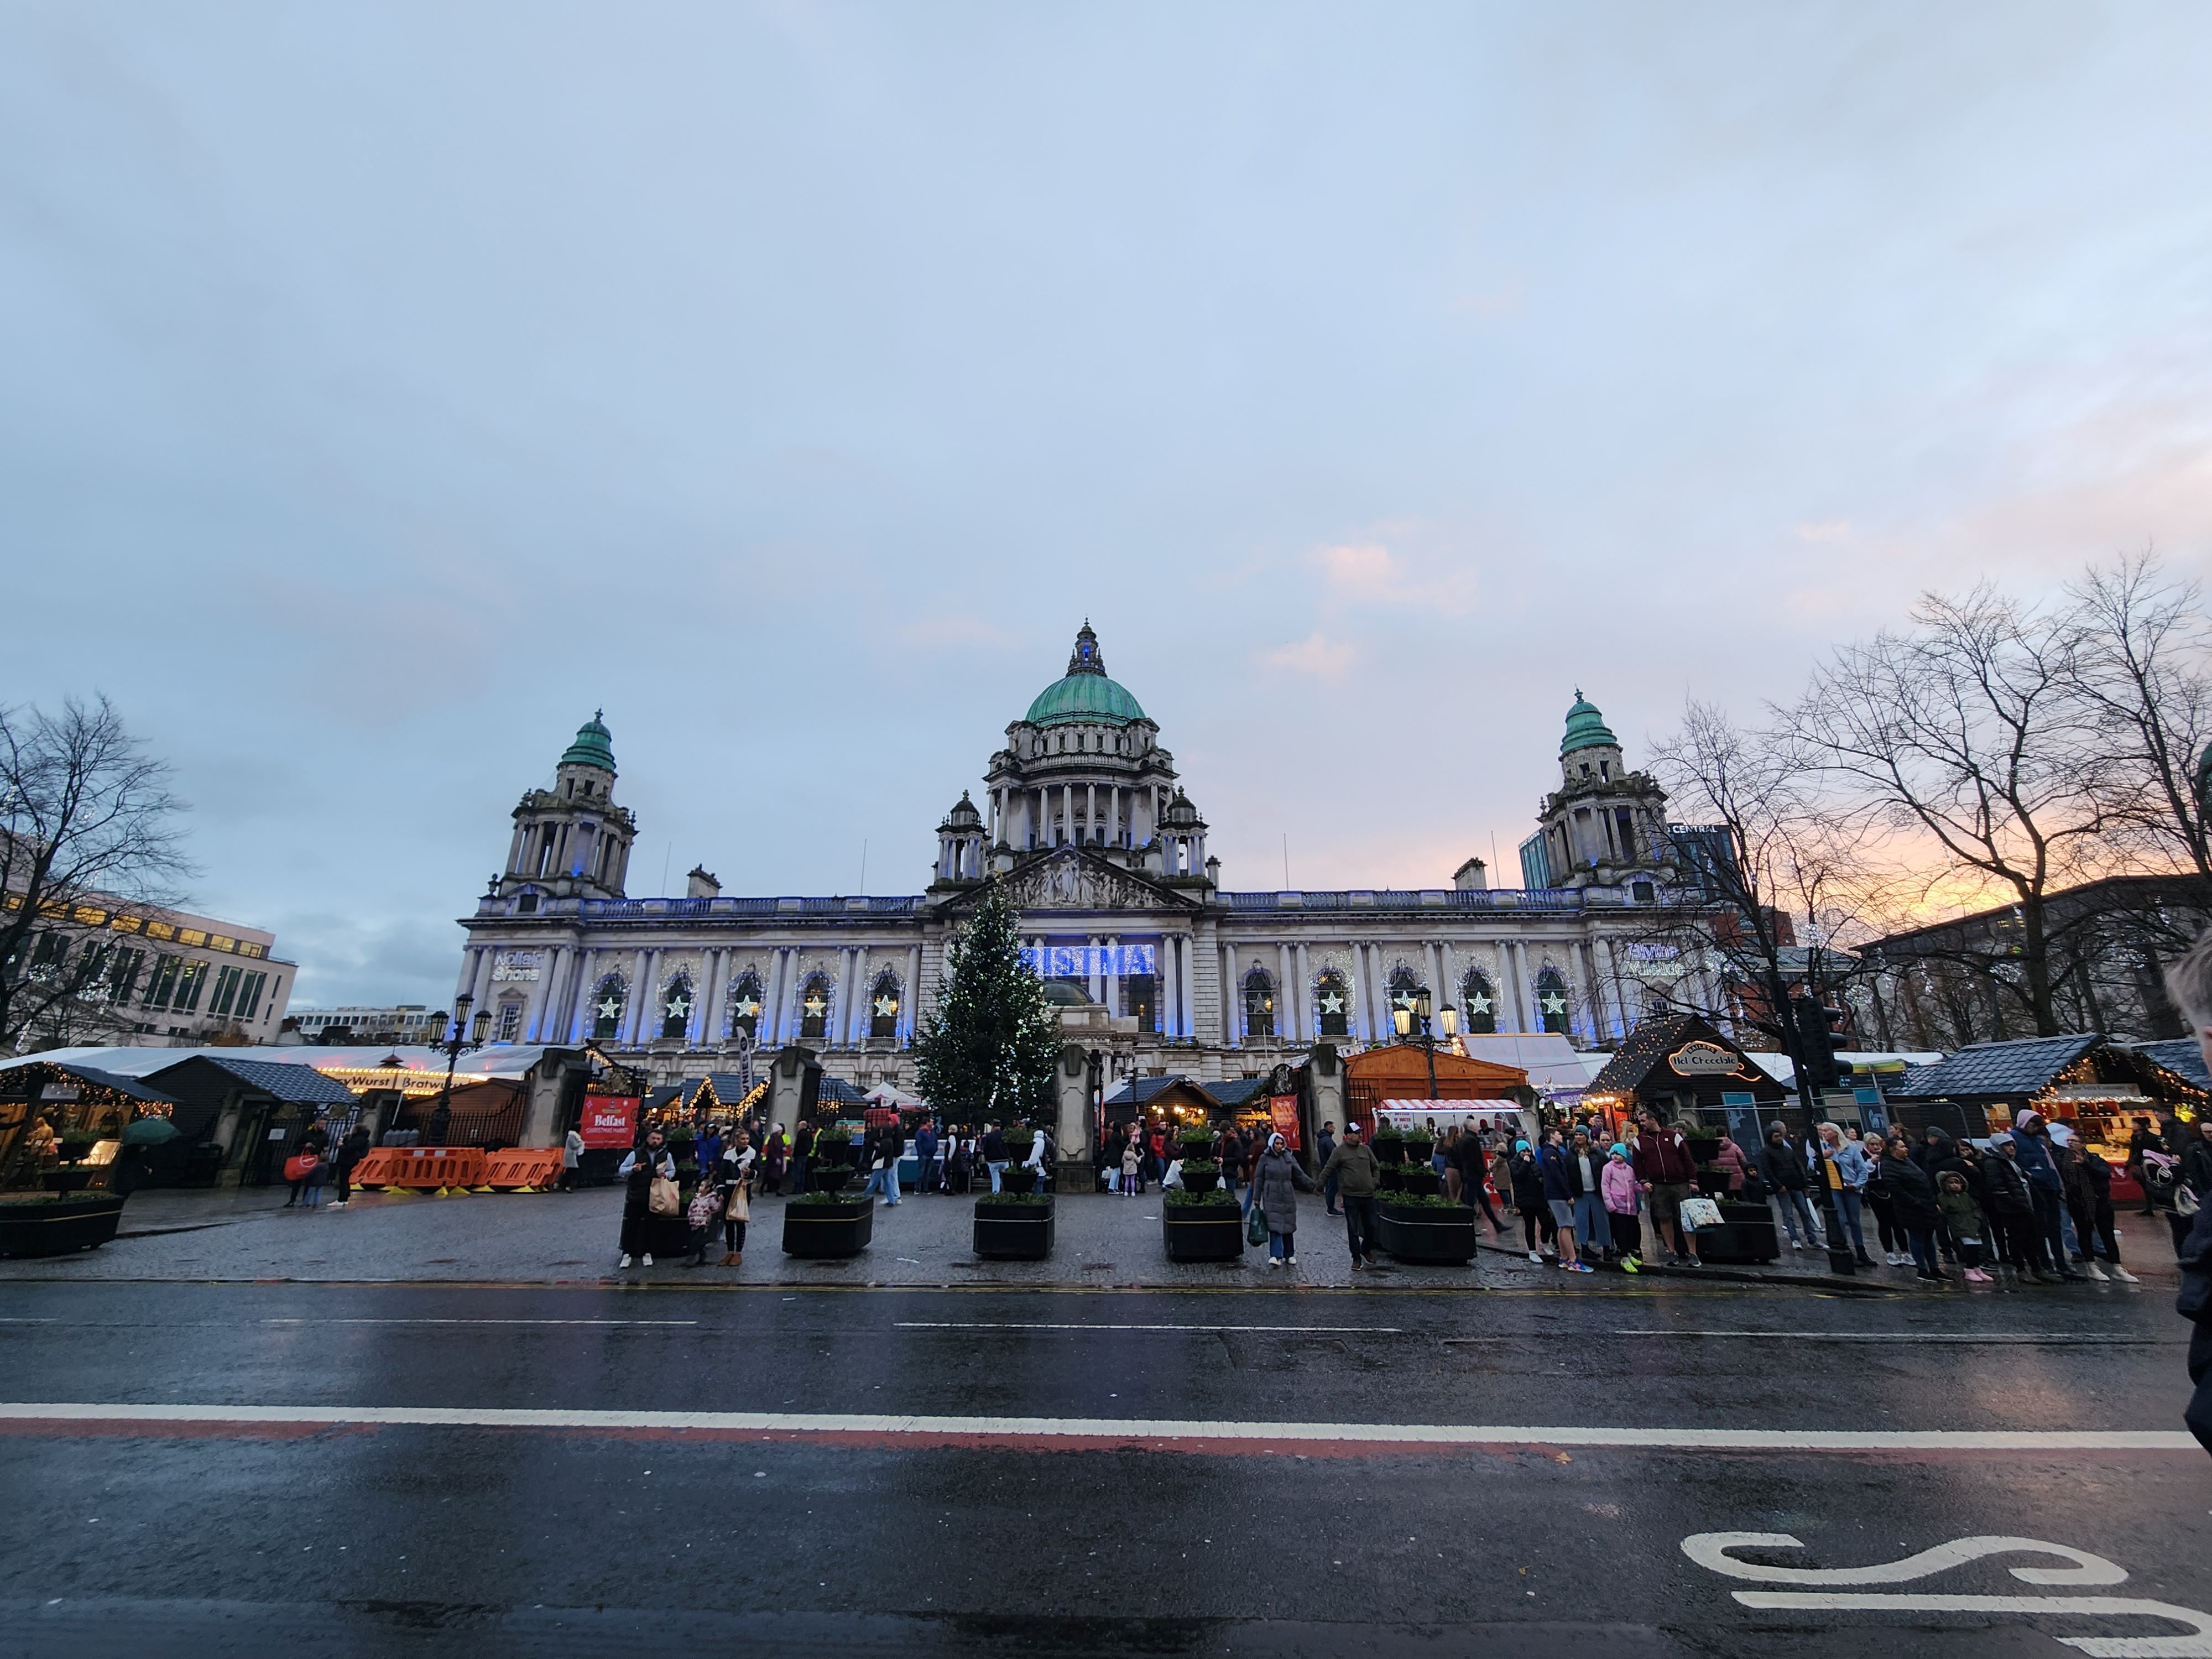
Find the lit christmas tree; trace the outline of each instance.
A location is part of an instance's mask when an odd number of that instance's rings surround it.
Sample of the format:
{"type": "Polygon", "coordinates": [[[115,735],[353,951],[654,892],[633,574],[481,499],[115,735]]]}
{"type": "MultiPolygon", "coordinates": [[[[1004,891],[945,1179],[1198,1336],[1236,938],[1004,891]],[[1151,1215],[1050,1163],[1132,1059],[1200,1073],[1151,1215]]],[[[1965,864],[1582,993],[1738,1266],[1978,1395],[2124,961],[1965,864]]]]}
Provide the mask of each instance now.
{"type": "Polygon", "coordinates": [[[949,1123],[980,1123],[991,1115],[1003,1121],[1023,1116],[1051,1117],[1060,1042],[1056,1018],[1045,999],[1042,980],[1022,961],[1017,916],[998,881],[989,884],[964,932],[951,944],[935,1005],[915,1040],[921,1092],[949,1123]]]}

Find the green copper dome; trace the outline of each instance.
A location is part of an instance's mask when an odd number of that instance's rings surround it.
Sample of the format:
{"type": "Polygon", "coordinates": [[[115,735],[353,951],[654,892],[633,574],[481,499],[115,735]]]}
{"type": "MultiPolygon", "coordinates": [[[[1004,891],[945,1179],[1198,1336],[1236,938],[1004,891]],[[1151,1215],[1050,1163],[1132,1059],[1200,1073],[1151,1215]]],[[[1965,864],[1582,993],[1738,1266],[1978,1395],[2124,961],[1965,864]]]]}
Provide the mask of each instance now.
{"type": "Polygon", "coordinates": [[[1568,712],[1560,751],[1562,759],[1572,752],[1599,746],[1620,748],[1619,740],[1605,724],[1600,710],[1584,698],[1577,688],[1575,702],[1568,712]]]}
{"type": "Polygon", "coordinates": [[[1127,690],[1106,675],[1095,634],[1087,621],[1078,635],[1065,677],[1045,689],[1033,701],[1024,718],[1030,724],[1098,722],[1123,726],[1146,718],[1140,706],[1127,690]]]}
{"type": "Polygon", "coordinates": [[[611,773],[617,769],[611,745],[611,733],[602,721],[603,710],[596,710],[593,718],[580,728],[575,739],[561,757],[561,765],[579,764],[597,767],[611,773]]]}

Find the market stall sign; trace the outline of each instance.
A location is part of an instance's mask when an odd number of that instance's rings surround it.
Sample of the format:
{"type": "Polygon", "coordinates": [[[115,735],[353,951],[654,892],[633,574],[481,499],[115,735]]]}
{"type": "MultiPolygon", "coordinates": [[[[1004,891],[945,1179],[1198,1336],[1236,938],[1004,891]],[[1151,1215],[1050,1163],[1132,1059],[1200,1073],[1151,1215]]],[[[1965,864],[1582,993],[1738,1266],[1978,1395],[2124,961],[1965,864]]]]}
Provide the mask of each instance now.
{"type": "Polygon", "coordinates": [[[2047,1091],[2045,1097],[2054,1102],[2141,1101],[2146,1098],[2139,1086],[2131,1083],[2091,1083],[2055,1085],[2047,1091]]]}
{"type": "Polygon", "coordinates": [[[1301,1150],[1296,1095],[1275,1095],[1269,1097],[1269,1110],[1273,1130],[1284,1136],[1288,1149],[1294,1152],[1301,1150]]]}
{"type": "Polygon", "coordinates": [[[1668,1066],[1674,1073],[1686,1077],[1747,1075],[1745,1066],[1734,1052],[1719,1045],[1702,1041],[1692,1041],[1668,1056],[1668,1066]]]}
{"type": "Polygon", "coordinates": [[[642,1103],[641,1097],[586,1096],[579,1131],[586,1148],[626,1148],[634,1144],[638,1112],[642,1103]]]}
{"type": "Polygon", "coordinates": [[[41,1087],[40,1097],[42,1101],[55,1102],[75,1102],[80,1098],[81,1091],[77,1085],[49,1083],[41,1087]]]}

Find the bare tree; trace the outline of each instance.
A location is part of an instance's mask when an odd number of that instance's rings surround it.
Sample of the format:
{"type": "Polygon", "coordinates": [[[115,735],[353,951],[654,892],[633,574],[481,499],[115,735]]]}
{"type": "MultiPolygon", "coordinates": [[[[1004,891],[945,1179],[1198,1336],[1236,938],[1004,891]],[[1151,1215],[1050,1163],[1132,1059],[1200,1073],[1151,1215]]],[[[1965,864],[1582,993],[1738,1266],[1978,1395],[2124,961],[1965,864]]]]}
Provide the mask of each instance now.
{"type": "Polygon", "coordinates": [[[2016,991],[2038,1035],[2058,1033],[2048,901],[2057,891],[2098,866],[2107,828],[2113,765],[2075,694],[2075,631],[2065,619],[2027,610],[1985,584],[1961,599],[1926,595],[1913,610],[1911,629],[1842,649],[1816,676],[1792,723],[1826,771],[1880,815],[1905,856],[1921,867],[1920,900],[1938,894],[1955,904],[1961,878],[1969,894],[1998,896],[2014,907],[2016,924],[1984,966],[2016,991]],[[1944,856],[1930,866],[1924,844],[1931,837],[1944,856]]]}
{"type": "Polygon", "coordinates": [[[147,755],[104,696],[88,704],[71,698],[53,715],[33,707],[0,708],[0,1052],[16,1052],[28,1033],[66,1042],[112,1028],[103,1009],[106,973],[116,946],[179,896],[174,889],[190,870],[181,853],[180,803],[169,791],[169,767],[147,755]]]}
{"type": "MultiPolygon", "coordinates": [[[[2142,870],[2192,877],[2204,895],[2201,908],[2212,905],[2212,825],[2207,823],[2208,765],[2212,757],[2212,629],[2197,583],[2169,578],[2154,556],[2148,552],[2091,567],[2068,590],[2069,606],[2063,618],[2068,690],[2078,702],[2105,757],[2105,832],[2116,856],[2142,870]]],[[[2173,948],[2185,951],[2191,939],[2180,939],[2173,948]]]]}
{"type": "MultiPolygon", "coordinates": [[[[1660,915],[1655,943],[1671,963],[1701,965],[1700,974],[1682,973],[1671,988],[1646,982],[1680,1009],[1701,1013],[1748,1045],[1794,1050],[1789,1003],[1794,988],[1808,986],[1814,995],[1839,988],[1856,970],[1850,953],[1823,949],[1862,933],[1870,872],[1863,854],[1865,820],[1841,810],[1821,793],[1822,774],[1786,724],[1771,731],[1745,730],[1714,705],[1690,702],[1680,729],[1656,746],[1651,769],[1668,788],[1672,811],[1693,822],[1700,902],[1675,905],[1660,915]]],[[[1634,963],[1654,952],[1630,946],[1623,978],[1640,977],[1634,963]]]]}

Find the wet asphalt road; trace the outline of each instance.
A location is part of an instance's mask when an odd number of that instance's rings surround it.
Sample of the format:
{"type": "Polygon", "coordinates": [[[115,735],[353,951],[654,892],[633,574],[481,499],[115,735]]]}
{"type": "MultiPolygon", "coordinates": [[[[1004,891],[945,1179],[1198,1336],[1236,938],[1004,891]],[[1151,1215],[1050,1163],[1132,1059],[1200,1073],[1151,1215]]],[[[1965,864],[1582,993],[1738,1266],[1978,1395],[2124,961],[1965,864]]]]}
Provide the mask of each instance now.
{"type": "MultiPolygon", "coordinates": [[[[981,1439],[909,1443],[649,1428],[104,1426],[17,1423],[0,1437],[0,1654],[667,1652],[699,1644],[758,1654],[2072,1654],[2058,1636],[2176,1636],[2176,1623],[2004,1612],[1751,1608],[1730,1592],[1761,1589],[1686,1558],[1685,1536],[1720,1530],[1793,1534],[1806,1547],[1753,1558],[1829,1567],[1892,1561],[1954,1538],[2013,1534],[2097,1553],[2129,1574],[2112,1595],[2212,1609],[2212,1461],[2194,1451],[1730,1451],[1607,1448],[1055,1449],[981,1439]]],[[[0,1286],[0,1395],[9,1401],[219,1406],[400,1406],[1366,1423],[1898,1430],[2179,1428],[2185,1331],[2162,1293],[1909,1298],[1685,1286],[1590,1293],[1119,1293],[107,1284],[0,1286]]],[[[2020,1556],[1957,1565],[1892,1592],[2063,1598],[2011,1577],[2020,1556]]]]}

